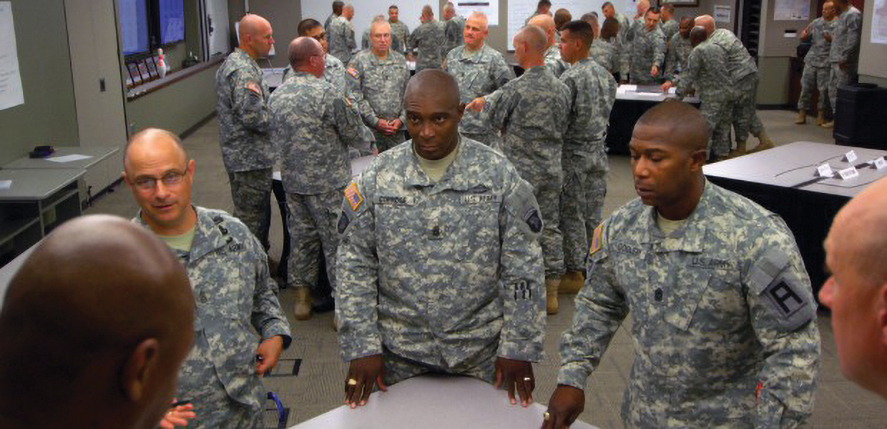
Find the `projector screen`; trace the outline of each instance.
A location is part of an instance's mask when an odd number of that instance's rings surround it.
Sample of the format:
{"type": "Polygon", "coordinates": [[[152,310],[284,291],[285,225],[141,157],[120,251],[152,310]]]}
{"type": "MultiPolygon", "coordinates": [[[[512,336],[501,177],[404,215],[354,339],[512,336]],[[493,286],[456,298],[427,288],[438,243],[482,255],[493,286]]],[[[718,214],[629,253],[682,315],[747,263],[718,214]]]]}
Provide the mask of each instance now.
{"type": "Polygon", "coordinates": [[[147,52],[149,48],[148,14],[144,0],[120,0],[119,17],[121,32],[122,48],[124,56],[147,52]]]}
{"type": "Polygon", "coordinates": [[[164,45],[184,40],[184,17],[183,0],[159,0],[158,4],[159,28],[161,40],[161,44],[164,45]]]}

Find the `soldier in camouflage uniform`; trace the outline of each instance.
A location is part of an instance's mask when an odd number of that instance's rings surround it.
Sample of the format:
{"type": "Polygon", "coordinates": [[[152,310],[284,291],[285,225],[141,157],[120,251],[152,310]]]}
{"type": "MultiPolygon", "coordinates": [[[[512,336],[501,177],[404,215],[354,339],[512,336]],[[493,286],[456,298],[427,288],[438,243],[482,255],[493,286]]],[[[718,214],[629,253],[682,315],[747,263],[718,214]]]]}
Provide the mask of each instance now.
{"type": "Polygon", "coordinates": [[[250,230],[267,248],[270,213],[270,196],[272,185],[273,150],[269,138],[269,115],[266,103],[270,92],[263,79],[263,74],[255,60],[267,56],[274,42],[270,23],[260,16],[249,14],[240,21],[240,46],[226,58],[216,73],[217,109],[220,131],[220,143],[224,164],[228,174],[234,208],[234,216],[246,224],[250,230]]]}
{"type": "Polygon", "coordinates": [[[618,53],[616,43],[616,39],[619,29],[618,21],[614,19],[606,19],[600,31],[600,37],[595,38],[590,49],[589,56],[596,62],[612,74],[618,73],[618,53]]]}
{"type": "MultiPolygon", "coordinates": [[[[325,65],[323,73],[323,79],[331,85],[336,94],[342,96],[346,94],[347,85],[344,66],[339,59],[329,54],[329,46],[327,42],[326,36],[319,22],[313,19],[305,19],[298,25],[298,33],[300,37],[309,37],[313,38],[319,42],[323,48],[325,65]]],[[[292,66],[288,65],[284,72],[284,83],[294,76],[292,66]]]]}
{"type": "Polygon", "coordinates": [[[560,200],[560,214],[566,274],[562,279],[558,292],[572,294],[578,292],[584,282],[583,274],[588,246],[586,234],[601,222],[606,188],[606,175],[608,168],[605,141],[610,112],[615,101],[617,83],[611,74],[587,55],[593,39],[592,27],[583,21],[571,21],[563,27],[560,47],[563,57],[572,65],[560,78],[569,89],[571,110],[564,138],[562,161],[564,176],[564,190],[560,200]]]}
{"type": "Polygon", "coordinates": [[[694,25],[694,20],[690,17],[685,17],[681,19],[678,32],[672,36],[668,45],[665,64],[665,77],[666,81],[674,82],[682,71],[686,68],[689,55],[693,48],[690,42],[690,32],[694,25]]]}
{"type": "Polygon", "coordinates": [[[384,387],[422,373],[466,374],[507,388],[513,404],[515,386],[525,407],[531,400],[535,383],[531,363],[543,359],[544,325],[541,252],[538,239],[543,224],[530,186],[501,153],[458,134],[457,129],[461,112],[457,82],[443,71],[427,70],[412,78],[405,97],[409,132],[415,139],[382,154],[346,190],[338,225],[339,232],[337,314],[340,321],[339,338],[343,358],[349,362],[345,401],[353,407],[365,404],[374,384],[384,387]]]}
{"type": "MultiPolygon", "coordinates": [[[[828,95],[832,107],[836,108],[838,86],[857,82],[857,74],[862,26],[862,14],[858,9],[850,5],[847,0],[833,0],[834,4],[840,13],[832,34],[826,36],[826,39],[831,41],[828,60],[831,66],[831,73],[828,88],[828,95]]],[[[834,127],[834,120],[822,126],[829,128],[834,127]]]]}
{"type": "Polygon", "coordinates": [[[546,35],[540,28],[530,25],[521,30],[514,38],[515,60],[526,70],[522,76],[507,83],[497,91],[471,102],[465,109],[485,110],[494,129],[503,131],[503,142],[493,147],[502,151],[515,166],[523,178],[533,185],[533,192],[540,206],[544,227],[541,241],[545,268],[547,303],[547,314],[556,314],[558,310],[557,295],[561,277],[565,274],[562,233],[560,227],[560,199],[563,188],[562,158],[563,154],[563,136],[569,117],[563,113],[570,110],[569,89],[544,66],[544,55],[546,47],[546,35]]]}
{"type": "Polygon", "coordinates": [[[624,397],[621,416],[627,427],[797,427],[811,415],[820,355],[820,338],[816,323],[816,305],[804,264],[793,236],[782,219],[749,200],[706,181],[702,173],[708,136],[704,119],[694,107],[678,101],[663,102],[648,111],[637,121],[630,146],[635,186],[640,197],[619,209],[595,230],[590,251],[587,283],[577,298],[573,326],[562,335],[560,346],[561,364],[556,389],[549,402],[547,428],[559,428],[571,423],[582,411],[587,378],[599,364],[610,340],[628,315],[631,319],[631,333],[637,353],[624,397]]]}
{"type": "MultiPolygon", "coordinates": [[[[362,36],[361,47],[362,50],[369,50],[372,46],[372,41],[369,27],[364,32],[362,36]]],[[[391,49],[398,52],[403,52],[403,48],[400,44],[400,42],[393,32],[393,26],[390,27],[392,28],[391,35],[391,39],[389,43],[391,49]]],[[[383,15],[377,15],[370,24],[371,28],[374,22],[389,22],[383,15]]]]}
{"type": "Polygon", "coordinates": [[[729,158],[746,154],[746,142],[749,133],[759,138],[759,143],[751,152],[755,152],[776,147],[770,139],[756,113],[756,100],[758,81],[758,71],[756,63],[742,43],[733,33],[725,29],[715,29],[714,19],[709,15],[703,15],[695,19],[695,25],[705,27],[708,35],[708,40],[724,49],[727,54],[727,66],[734,84],[734,94],[732,118],[737,148],[729,153],[729,158]]]}
{"type": "Polygon", "coordinates": [[[348,64],[351,59],[353,50],[357,47],[355,39],[355,34],[353,24],[351,21],[353,17],[354,11],[353,5],[349,4],[343,6],[342,15],[332,21],[327,32],[327,36],[329,45],[329,53],[337,58],[344,64],[348,64]]]}
{"type": "Polygon", "coordinates": [[[635,29],[643,29],[643,15],[649,7],[649,2],[646,0],[639,0],[636,6],[638,12],[634,19],[630,18],[623,14],[616,12],[613,4],[607,0],[602,6],[602,12],[606,19],[616,19],[619,25],[616,43],[618,68],[619,78],[621,82],[628,82],[628,77],[630,69],[632,49],[632,45],[635,29]]]}
{"type": "Polygon", "coordinates": [[[410,35],[409,27],[399,19],[399,8],[395,5],[390,6],[388,11],[389,17],[388,21],[391,27],[392,41],[391,48],[402,54],[406,53],[410,35]]]}
{"type": "Polygon", "coordinates": [[[674,5],[670,3],[666,3],[660,7],[661,15],[661,21],[660,28],[664,34],[666,43],[668,44],[679,30],[679,22],[674,19],[674,5]]]}
{"type": "Polygon", "coordinates": [[[178,398],[186,398],[193,403],[197,416],[189,423],[189,427],[206,428],[254,428],[259,424],[266,393],[259,376],[275,366],[281,353],[291,342],[290,328],[276,296],[276,286],[270,276],[266,255],[260,243],[240,221],[224,212],[191,205],[190,192],[194,174],[194,160],[189,161],[178,137],[164,130],[148,129],[135,135],[126,148],[124,158],[124,177],[141,209],[134,222],[152,231],[166,243],[186,268],[196,301],[193,348],[179,372],[178,398]]]}
{"type": "MultiPolygon", "coordinates": [[[[465,43],[449,52],[445,64],[445,70],[455,78],[459,85],[461,102],[466,104],[477,98],[488,94],[500,88],[507,82],[515,77],[513,69],[506,62],[502,54],[485,44],[485,39],[488,34],[486,15],[475,11],[466,21],[464,31],[465,43]]],[[[500,141],[500,135],[491,127],[486,112],[465,111],[458,131],[464,136],[491,146],[500,141]]]]}
{"type": "Polygon", "coordinates": [[[445,42],[444,24],[434,19],[434,15],[430,6],[425,5],[421,17],[422,24],[414,30],[410,36],[408,49],[410,52],[415,51],[416,65],[416,72],[426,69],[440,69],[442,60],[446,54],[442,43],[445,42]]]}
{"type": "Polygon", "coordinates": [[[630,83],[644,85],[655,84],[660,81],[662,67],[665,59],[666,47],[664,35],[658,25],[659,15],[657,8],[651,8],[645,13],[643,27],[635,30],[632,42],[630,77],[630,83]]]}
{"type": "Polygon", "coordinates": [[[463,33],[466,20],[464,17],[456,15],[455,8],[452,2],[448,2],[443,9],[443,16],[445,24],[445,31],[446,45],[444,49],[444,59],[449,52],[464,43],[463,33]]]}
{"type": "Polygon", "coordinates": [[[405,133],[402,128],[406,120],[402,102],[405,89],[410,76],[410,70],[403,55],[389,48],[391,41],[390,25],[383,20],[371,24],[372,49],[362,51],[354,57],[347,69],[351,99],[356,101],[364,123],[373,130],[378,151],[383,152],[405,141],[405,133]]]}
{"type": "Polygon", "coordinates": [[[555,39],[556,29],[554,21],[552,17],[548,15],[537,15],[530,19],[528,25],[533,25],[539,27],[546,34],[548,47],[545,53],[544,62],[545,60],[545,66],[555,77],[559,77],[570,65],[562,59],[559,46],[555,39]]]}
{"type": "Polygon", "coordinates": [[[825,38],[825,34],[833,34],[834,28],[837,23],[834,3],[827,2],[822,5],[822,17],[815,19],[802,32],[802,39],[810,39],[811,47],[804,58],[804,67],[801,82],[801,92],[798,103],[799,115],[796,124],[805,124],[807,110],[814,89],[818,89],[820,95],[818,101],[818,113],[816,125],[824,125],[825,104],[828,97],[828,85],[830,77],[830,65],[828,60],[831,42],[825,38]]]}
{"type": "Polygon", "coordinates": [[[311,306],[309,291],[317,286],[320,251],[323,250],[330,284],[334,291],[336,287],[335,267],[337,240],[335,229],[335,221],[341,202],[341,195],[351,176],[348,147],[366,151],[372,138],[356,111],[323,78],[323,64],[319,59],[323,47],[312,38],[300,37],[290,43],[289,58],[295,75],[275,91],[269,102],[272,118],[272,139],[283,163],[282,180],[289,212],[288,220],[293,256],[289,258],[288,283],[296,287],[296,318],[301,321],[310,318],[311,306]]]}
{"type": "Polygon", "coordinates": [[[326,19],[323,25],[324,32],[329,32],[329,28],[331,23],[337,18],[342,15],[342,11],[344,6],[344,2],[340,0],[336,0],[332,2],[332,12],[330,16],[326,19]]]}
{"type": "MultiPolygon", "coordinates": [[[[727,68],[725,51],[715,44],[706,41],[707,36],[704,27],[695,27],[691,30],[690,38],[693,49],[689,57],[686,68],[675,81],[676,91],[679,96],[687,96],[695,92],[701,101],[700,111],[708,124],[710,135],[708,148],[709,159],[722,159],[728,156],[731,149],[730,132],[733,93],[731,77],[727,68]]],[[[662,88],[666,90],[671,82],[666,82],[662,88]]]]}

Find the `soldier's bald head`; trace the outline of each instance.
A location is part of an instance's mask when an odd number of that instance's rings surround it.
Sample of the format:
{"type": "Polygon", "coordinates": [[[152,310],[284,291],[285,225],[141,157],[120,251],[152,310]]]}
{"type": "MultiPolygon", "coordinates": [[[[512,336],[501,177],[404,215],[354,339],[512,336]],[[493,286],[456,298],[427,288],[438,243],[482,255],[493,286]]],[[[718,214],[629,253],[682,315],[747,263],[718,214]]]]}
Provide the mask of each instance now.
{"type": "Polygon", "coordinates": [[[858,274],[867,279],[870,286],[879,286],[887,284],[887,252],[887,185],[887,179],[881,179],[864,190],[843,207],[835,218],[829,235],[828,240],[841,240],[843,245],[841,250],[846,253],[842,256],[854,265],[855,270],[858,274]]]}
{"type": "Polygon", "coordinates": [[[180,158],[183,162],[186,161],[188,156],[182,141],[179,136],[169,131],[157,128],[146,128],[132,136],[127,142],[124,148],[123,158],[125,168],[128,164],[129,160],[133,157],[138,157],[146,152],[152,152],[160,150],[168,152],[180,158]]]}
{"type": "Polygon", "coordinates": [[[429,5],[425,5],[422,9],[422,14],[426,16],[430,16],[433,15],[433,10],[431,6],[429,5]]]}
{"type": "Polygon", "coordinates": [[[706,150],[709,137],[709,131],[707,123],[699,110],[684,102],[670,100],[660,103],[645,112],[638,120],[635,127],[655,127],[661,136],[659,140],[682,148],[691,152],[702,150],[706,150]]]}
{"type": "Polygon", "coordinates": [[[549,15],[546,14],[534,15],[528,22],[528,25],[532,25],[536,26],[540,28],[547,34],[554,31],[555,27],[555,23],[553,18],[549,15]]]}
{"type": "Polygon", "coordinates": [[[91,425],[99,426],[100,418],[110,418],[117,427],[156,427],[175,390],[178,368],[190,348],[193,337],[194,302],[186,271],[166,246],[145,229],[123,219],[105,215],[79,217],[58,227],[33,252],[10,282],[0,314],[0,415],[39,426],[39,419],[51,418],[55,411],[72,414],[54,418],[65,418],[70,425],[76,426],[91,418],[91,425]],[[48,392],[52,392],[53,401],[36,402],[48,392]],[[82,408],[82,413],[70,410],[82,408]]]}
{"type": "Polygon", "coordinates": [[[429,93],[436,93],[439,97],[440,102],[443,104],[440,108],[458,108],[460,101],[460,96],[458,84],[453,76],[440,70],[426,69],[413,76],[409,81],[404,95],[405,105],[413,97],[427,97],[429,93]]]}
{"type": "Polygon", "coordinates": [[[311,37],[306,37],[299,37],[291,41],[288,47],[288,56],[290,64],[295,71],[308,65],[312,57],[323,57],[323,48],[317,40],[311,37]]]}
{"type": "Polygon", "coordinates": [[[263,29],[270,26],[270,22],[261,16],[253,14],[246,14],[240,21],[239,29],[240,35],[240,40],[245,40],[245,35],[250,35],[257,37],[261,33],[263,29]]]}
{"type": "MultiPolygon", "coordinates": [[[[543,56],[548,47],[548,38],[544,31],[540,27],[533,25],[528,25],[519,31],[515,37],[514,41],[517,43],[526,43],[527,49],[527,53],[536,56],[543,56]]],[[[546,15],[536,15],[539,16],[548,16],[546,15]]]]}
{"type": "Polygon", "coordinates": [[[712,16],[708,15],[702,15],[695,18],[695,25],[704,27],[709,35],[715,31],[715,22],[712,16]]]}

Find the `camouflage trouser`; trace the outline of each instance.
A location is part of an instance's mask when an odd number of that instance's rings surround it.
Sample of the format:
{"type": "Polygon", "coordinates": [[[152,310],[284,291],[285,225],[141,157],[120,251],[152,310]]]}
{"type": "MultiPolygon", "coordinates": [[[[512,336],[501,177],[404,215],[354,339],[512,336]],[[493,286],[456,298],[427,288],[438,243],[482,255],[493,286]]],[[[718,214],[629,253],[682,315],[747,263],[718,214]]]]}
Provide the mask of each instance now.
{"type": "Polygon", "coordinates": [[[234,207],[233,216],[241,220],[260,241],[267,250],[268,246],[268,238],[270,215],[270,196],[272,188],[272,168],[270,168],[239,172],[229,172],[229,181],[234,207]]]}
{"type": "Polygon", "coordinates": [[[289,209],[288,224],[291,240],[292,253],[288,259],[288,284],[297,287],[307,287],[313,290],[317,287],[320,251],[323,250],[326,261],[326,268],[331,287],[335,290],[336,285],[335,266],[338,237],[336,231],[337,216],[341,209],[344,189],[313,195],[306,195],[287,193],[287,204],[289,209]]]}
{"type": "MultiPolygon", "coordinates": [[[[190,401],[194,406],[196,417],[188,422],[188,427],[212,429],[224,427],[224,428],[249,429],[258,427],[261,420],[261,408],[253,408],[230,398],[225,388],[216,374],[216,370],[209,357],[210,353],[206,339],[201,332],[196,335],[193,347],[188,358],[179,371],[179,380],[176,393],[176,398],[190,401]],[[206,356],[201,359],[194,359],[193,356],[206,356]]],[[[264,403],[265,389],[257,389],[256,398],[260,404],[264,403]]]]}
{"type": "Polygon", "coordinates": [[[378,149],[379,153],[381,153],[390,149],[405,141],[405,132],[401,130],[390,136],[385,135],[381,133],[374,129],[373,132],[375,139],[375,144],[378,149]]]}
{"type": "Polygon", "coordinates": [[[493,383],[495,374],[496,346],[497,343],[493,343],[493,347],[475,358],[461,364],[453,368],[445,368],[416,361],[398,355],[385,348],[383,352],[383,364],[384,372],[383,381],[388,386],[415,376],[431,373],[442,374],[464,375],[479,379],[489,383],[493,383]]]}
{"type": "Polygon", "coordinates": [[[564,178],[564,190],[560,200],[560,224],[563,235],[564,263],[566,271],[581,271],[585,269],[586,257],[588,253],[588,235],[601,221],[603,204],[606,193],[605,177],[607,169],[607,161],[606,154],[603,150],[603,142],[588,144],[582,143],[588,147],[601,147],[600,154],[576,151],[564,152],[563,162],[564,178]]]}
{"type": "Polygon", "coordinates": [[[756,95],[758,83],[758,78],[757,73],[752,73],[738,80],[734,87],[734,95],[732,108],[732,122],[737,142],[745,142],[748,138],[748,133],[759,136],[763,130],[763,125],[756,113],[756,95]]]}
{"type": "Polygon", "coordinates": [[[851,64],[848,65],[846,70],[841,70],[838,63],[830,63],[831,70],[828,88],[828,94],[829,100],[833,109],[836,109],[837,105],[837,96],[838,86],[847,85],[851,83],[855,83],[857,79],[856,70],[855,66],[851,64]]]}
{"type": "Polygon", "coordinates": [[[729,154],[732,147],[730,137],[730,114],[732,110],[732,103],[730,99],[718,100],[712,100],[706,99],[701,102],[700,110],[708,125],[710,131],[710,135],[708,147],[708,153],[709,157],[723,157],[729,154]]]}
{"type": "Polygon", "coordinates": [[[801,92],[797,106],[799,110],[807,110],[809,107],[809,102],[815,87],[819,92],[819,97],[817,107],[819,112],[823,112],[825,108],[825,103],[828,98],[828,87],[830,76],[830,68],[828,65],[824,66],[817,66],[807,63],[804,68],[801,80],[801,92]]]}

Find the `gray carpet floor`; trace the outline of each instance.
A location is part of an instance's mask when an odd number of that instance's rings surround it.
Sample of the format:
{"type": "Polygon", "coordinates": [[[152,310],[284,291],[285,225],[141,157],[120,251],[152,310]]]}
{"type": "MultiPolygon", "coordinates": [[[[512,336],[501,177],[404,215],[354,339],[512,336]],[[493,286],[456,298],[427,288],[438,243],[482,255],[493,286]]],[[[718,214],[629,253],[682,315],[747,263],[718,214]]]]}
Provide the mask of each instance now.
{"type": "MultiPolygon", "coordinates": [[[[292,318],[293,298],[292,290],[284,289],[280,295],[281,303],[292,323],[294,342],[283,354],[281,363],[265,381],[267,388],[277,393],[290,412],[288,426],[305,421],[341,405],[346,367],[339,354],[337,338],[331,327],[331,313],[317,315],[309,321],[297,322],[292,318]],[[298,366],[298,376],[292,376],[293,366],[298,366]]],[[[887,402],[849,382],[840,374],[829,317],[821,313],[818,321],[822,338],[822,361],[814,415],[805,426],[842,429],[884,427],[887,420],[887,402]]],[[[586,393],[586,408],[580,419],[603,428],[622,428],[619,412],[634,353],[632,341],[624,325],[613,340],[599,368],[590,379],[586,393]]],[[[231,211],[233,206],[218,143],[218,124],[214,118],[199,128],[184,140],[189,155],[196,160],[196,176],[193,188],[194,204],[231,211]]],[[[538,381],[534,397],[545,404],[556,385],[558,362],[557,346],[560,335],[570,324],[574,310],[572,295],[561,300],[560,314],[549,317],[545,345],[546,359],[534,367],[538,381]]],[[[801,141],[833,143],[831,132],[812,125],[800,126],[794,124],[795,112],[772,110],[758,112],[771,137],[777,144],[801,141]]],[[[628,157],[614,155],[610,160],[605,215],[635,197],[628,157]]],[[[130,218],[136,213],[137,207],[126,185],[121,185],[99,198],[86,213],[110,213],[130,218]]],[[[280,256],[282,245],[280,219],[276,204],[272,204],[271,256],[280,256]]],[[[268,411],[265,416],[268,427],[276,427],[274,412],[268,411]]],[[[757,144],[752,137],[748,145],[757,144]]]]}

